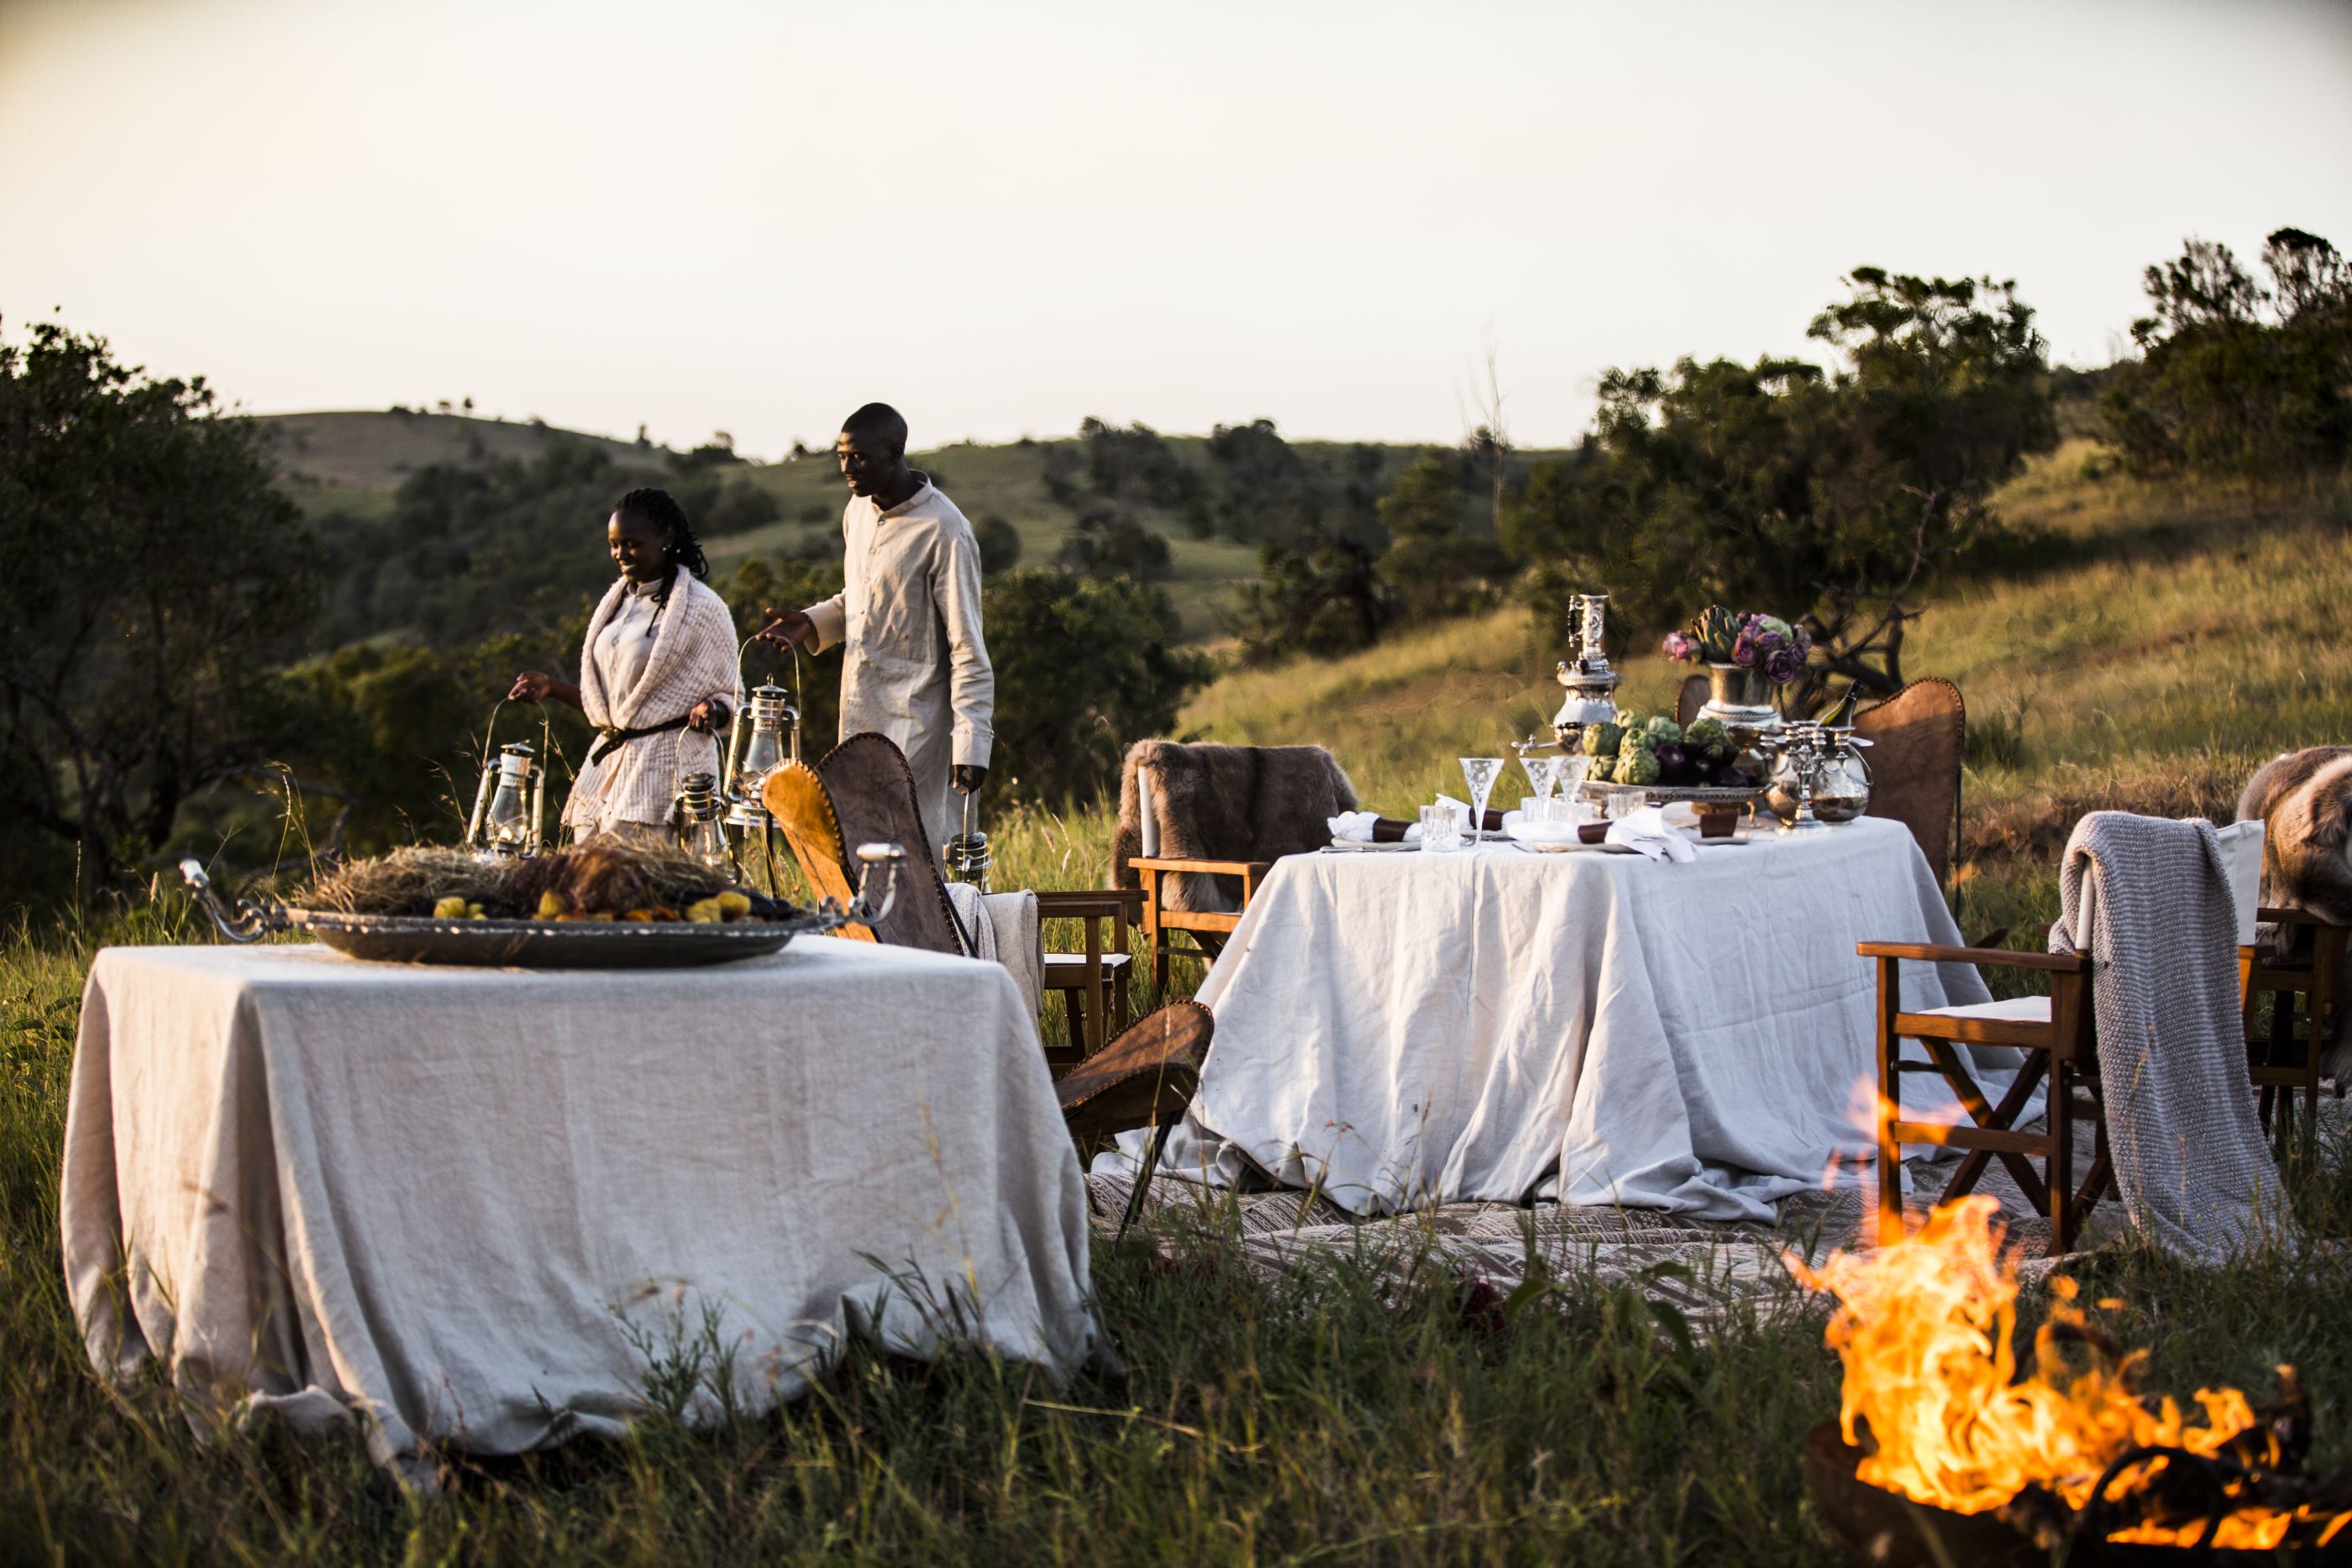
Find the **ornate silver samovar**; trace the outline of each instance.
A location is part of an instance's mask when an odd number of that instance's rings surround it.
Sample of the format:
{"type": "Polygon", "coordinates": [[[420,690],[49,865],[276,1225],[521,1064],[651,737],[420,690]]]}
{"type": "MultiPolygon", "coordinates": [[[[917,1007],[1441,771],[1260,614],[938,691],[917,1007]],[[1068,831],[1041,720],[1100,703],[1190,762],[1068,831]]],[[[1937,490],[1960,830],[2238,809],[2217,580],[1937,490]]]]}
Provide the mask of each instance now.
{"type": "Polygon", "coordinates": [[[1571,638],[1581,643],[1572,658],[1559,662],[1555,677],[1569,694],[1550,723],[1555,741],[1571,751],[1580,746],[1586,727],[1615,720],[1619,711],[1613,695],[1621,678],[1610,665],[1603,643],[1607,594],[1579,594],[1571,606],[1568,623],[1571,638]]]}

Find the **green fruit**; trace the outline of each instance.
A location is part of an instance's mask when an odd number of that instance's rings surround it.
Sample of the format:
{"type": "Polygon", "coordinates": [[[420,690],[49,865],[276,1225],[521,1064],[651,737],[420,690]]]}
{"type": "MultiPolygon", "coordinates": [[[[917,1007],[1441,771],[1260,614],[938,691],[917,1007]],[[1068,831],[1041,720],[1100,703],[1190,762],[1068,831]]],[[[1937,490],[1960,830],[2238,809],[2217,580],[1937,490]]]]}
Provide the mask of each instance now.
{"type": "Polygon", "coordinates": [[[1580,746],[1585,754],[1598,758],[1616,756],[1624,732],[1619,725],[1606,721],[1585,727],[1580,746]]]}
{"type": "Polygon", "coordinates": [[[1629,747],[1620,753],[1612,776],[1613,781],[1622,785],[1648,785],[1657,783],[1661,769],[1657,758],[1650,750],[1629,747]]]}
{"type": "Polygon", "coordinates": [[[1679,744],[1685,738],[1681,727],[1670,718],[1661,716],[1648,719],[1643,728],[1652,744],[1679,744]]]}

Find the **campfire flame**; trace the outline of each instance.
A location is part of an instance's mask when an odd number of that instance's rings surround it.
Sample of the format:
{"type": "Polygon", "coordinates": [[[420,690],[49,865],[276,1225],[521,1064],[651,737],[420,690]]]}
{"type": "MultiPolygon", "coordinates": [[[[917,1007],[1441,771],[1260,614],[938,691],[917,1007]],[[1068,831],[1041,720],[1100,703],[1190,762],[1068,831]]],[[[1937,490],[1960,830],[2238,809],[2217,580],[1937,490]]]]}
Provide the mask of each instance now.
{"type": "MultiPolygon", "coordinates": [[[[2077,1304],[2074,1281],[2058,1277],[2050,1320],[2036,1333],[2032,1365],[2021,1375],[2013,1343],[2018,1277],[2013,1261],[2003,1256],[1995,1199],[1979,1195],[1937,1207],[1919,1230],[1867,1254],[1835,1253],[1816,1270],[1792,1255],[1787,1264],[1805,1286],[1838,1298],[1826,1339],[1844,1364],[1840,1427],[1849,1445],[1876,1447],[1858,1464],[1858,1479],[1923,1503],[1969,1515],[1998,1509],[2035,1487],[2082,1511],[2109,1469],[2137,1448],[2166,1448],[2209,1458],[2227,1455],[2261,1469],[2281,1465],[2280,1438],[2237,1388],[2199,1389],[2193,1416],[2168,1396],[2152,1405],[2133,1391],[2147,1353],[2097,1355],[2079,1373],[2068,1368],[2063,1345],[2115,1349],[2077,1304]]],[[[2222,1517],[2210,1542],[2204,1518],[2177,1526],[2139,1523],[2112,1532],[2115,1542],[2269,1550],[2294,1532],[2324,1544],[2352,1522],[2352,1513],[2314,1515],[2308,1504],[2284,1510],[2245,1501],[2222,1517]]],[[[2159,1455],[2121,1465],[2106,1481],[2103,1501],[2119,1503],[2154,1480],[2170,1461],[2159,1455]]],[[[2244,1496],[2245,1479],[2224,1483],[2231,1500],[2244,1496]]]]}

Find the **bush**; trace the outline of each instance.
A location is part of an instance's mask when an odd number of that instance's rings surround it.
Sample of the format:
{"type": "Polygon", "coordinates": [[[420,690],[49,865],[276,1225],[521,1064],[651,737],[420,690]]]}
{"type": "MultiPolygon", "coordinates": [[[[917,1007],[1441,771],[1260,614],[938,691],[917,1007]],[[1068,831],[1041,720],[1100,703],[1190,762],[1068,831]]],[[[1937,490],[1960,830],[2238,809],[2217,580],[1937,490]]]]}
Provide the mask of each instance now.
{"type": "Polygon", "coordinates": [[[2263,257],[2270,286],[2257,285],[2226,246],[2190,239],[2178,261],[2147,269],[2144,284],[2155,311],[2132,329],[2143,356],[2116,367],[2100,405],[2107,436],[2138,472],[2198,471],[2249,477],[2284,478],[2341,468],[2352,456],[2352,272],[2327,240],[2288,227],[2270,235],[2263,257]]]}
{"type": "Polygon", "coordinates": [[[1505,517],[1505,541],[1517,558],[1558,564],[1535,579],[1547,612],[1569,581],[1608,584],[1612,624],[1638,643],[1708,601],[1747,604],[1810,623],[1819,664],[1879,691],[1899,688],[1904,630],[1937,577],[1996,545],[2002,535],[1986,497],[2055,439],[2042,342],[2012,285],[1983,279],[1927,279],[1859,267],[1851,277],[1852,296],[1817,317],[1809,334],[1838,350],[1843,364],[1834,374],[1798,360],[1680,361],[1672,371],[1612,370],[1603,376],[1597,433],[1570,458],[1537,465],[1505,517]]]}
{"type": "Polygon", "coordinates": [[[1214,674],[1212,661],[1172,643],[1178,626],[1166,592],[1125,578],[1097,579],[1048,570],[1021,570],[995,580],[985,590],[984,616],[996,677],[995,740],[989,787],[1012,798],[1059,806],[1092,796],[1113,783],[1128,744],[1169,731],[1186,695],[1214,674]]]}

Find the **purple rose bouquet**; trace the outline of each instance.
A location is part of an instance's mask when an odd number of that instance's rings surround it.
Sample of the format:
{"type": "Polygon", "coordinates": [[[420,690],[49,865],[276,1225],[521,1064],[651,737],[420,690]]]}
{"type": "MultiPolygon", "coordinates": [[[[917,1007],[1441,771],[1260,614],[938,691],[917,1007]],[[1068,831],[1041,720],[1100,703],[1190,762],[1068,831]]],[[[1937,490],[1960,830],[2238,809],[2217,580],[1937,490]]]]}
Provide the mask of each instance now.
{"type": "Polygon", "coordinates": [[[1662,649],[1669,658],[1683,662],[1736,665],[1760,672],[1775,685],[1785,685],[1801,674],[1811,648],[1810,634],[1800,625],[1760,612],[1736,612],[1716,604],[1703,611],[1687,628],[1667,634],[1662,649]]]}
{"type": "Polygon", "coordinates": [[[1803,666],[1811,647],[1809,633],[1779,618],[1752,612],[1746,617],[1732,644],[1731,662],[1744,668],[1759,670],[1775,685],[1784,685],[1794,678],[1803,666]]]}

